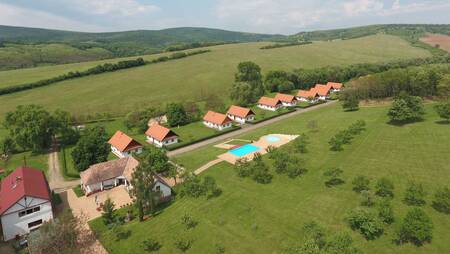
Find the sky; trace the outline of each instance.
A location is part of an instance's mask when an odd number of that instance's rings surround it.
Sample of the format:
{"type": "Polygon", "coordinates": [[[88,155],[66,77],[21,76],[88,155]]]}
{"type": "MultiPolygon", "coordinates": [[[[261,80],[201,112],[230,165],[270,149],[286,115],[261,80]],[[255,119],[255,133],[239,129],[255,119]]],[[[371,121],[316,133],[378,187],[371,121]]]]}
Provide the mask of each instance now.
{"type": "Polygon", "coordinates": [[[450,0],[427,0],[423,1],[413,0],[0,0],[0,25],[6,25],[32,27],[91,32],[104,32],[146,29],[161,29],[175,27],[207,27],[246,32],[280,34],[292,34],[305,31],[340,28],[376,24],[401,23],[419,23],[450,24],[450,0]]]}

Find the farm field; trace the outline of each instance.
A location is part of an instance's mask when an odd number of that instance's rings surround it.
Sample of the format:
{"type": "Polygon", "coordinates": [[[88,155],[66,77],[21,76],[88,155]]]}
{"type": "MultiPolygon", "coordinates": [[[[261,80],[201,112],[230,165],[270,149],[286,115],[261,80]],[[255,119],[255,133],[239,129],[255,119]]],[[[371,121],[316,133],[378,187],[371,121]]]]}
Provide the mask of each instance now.
{"type": "Polygon", "coordinates": [[[446,35],[438,34],[427,34],[427,36],[423,38],[421,38],[421,41],[426,43],[434,47],[438,44],[440,48],[449,52],[450,52],[450,36],[446,35]]]}
{"type": "MultiPolygon", "coordinates": [[[[237,64],[242,61],[253,61],[260,65],[264,72],[277,69],[290,70],[296,68],[312,68],[331,65],[343,65],[366,62],[380,62],[408,58],[425,57],[431,55],[425,50],[413,47],[398,37],[386,35],[377,35],[357,39],[341,41],[315,43],[308,45],[267,50],[258,49],[268,43],[252,43],[234,44],[211,47],[212,52],[183,59],[125,70],[60,82],[49,86],[8,95],[0,96],[0,104],[5,106],[0,108],[0,116],[19,105],[32,103],[42,105],[51,110],[59,108],[69,111],[77,115],[107,112],[121,114],[125,113],[135,108],[147,105],[159,105],[175,101],[202,101],[208,94],[220,94],[224,101],[228,99],[228,90],[232,83],[237,64]]],[[[21,75],[19,70],[10,75],[0,74],[0,80],[4,82],[21,75]]],[[[47,72],[52,72],[52,67],[42,67],[35,69],[47,68],[47,72]]],[[[34,74],[34,69],[21,70],[27,71],[34,74]]],[[[86,65],[92,63],[83,63],[78,66],[86,65]]]]}
{"type": "MultiPolygon", "coordinates": [[[[304,232],[301,228],[306,221],[315,220],[322,224],[330,234],[349,231],[357,247],[367,254],[400,253],[416,254],[423,253],[449,253],[450,245],[448,241],[450,217],[436,211],[430,207],[431,194],[436,188],[447,185],[450,181],[450,157],[446,155],[450,149],[450,143],[441,141],[449,139],[448,124],[441,123],[430,103],[426,107],[427,114],[424,121],[402,126],[389,125],[386,114],[389,107],[364,107],[355,112],[343,112],[338,104],[294,117],[238,137],[244,139],[256,139],[263,135],[272,133],[293,134],[307,133],[310,138],[309,152],[302,155],[308,172],[295,180],[278,175],[271,169],[274,176],[272,183],[265,185],[258,184],[248,178],[239,178],[231,165],[223,162],[209,169],[203,174],[213,176],[223,191],[221,196],[207,200],[205,198],[195,199],[178,197],[174,203],[163,210],[161,214],[146,222],[140,223],[135,220],[123,226],[124,232],[130,231],[128,238],[119,240],[104,226],[101,218],[92,221],[91,226],[100,233],[99,238],[110,253],[142,253],[142,241],[150,237],[157,240],[162,246],[158,253],[177,253],[174,243],[177,238],[193,240],[191,249],[186,253],[214,253],[216,244],[222,245],[227,253],[282,253],[283,248],[303,242],[304,232]],[[393,225],[385,226],[385,233],[379,239],[367,241],[358,233],[351,230],[344,221],[345,212],[359,205],[360,197],[352,191],[350,182],[356,175],[365,175],[372,179],[372,186],[377,178],[386,176],[394,182],[395,187],[393,203],[395,218],[393,225]],[[423,208],[431,218],[434,225],[432,242],[419,248],[409,244],[397,246],[392,241],[396,227],[409,209],[402,201],[403,195],[406,185],[411,180],[422,183],[428,193],[427,205],[423,208]],[[368,123],[365,130],[340,152],[333,152],[329,150],[328,140],[339,130],[344,129],[360,118],[368,123]],[[332,188],[325,187],[323,172],[332,167],[340,167],[344,172],[343,177],[345,184],[332,188]],[[181,217],[187,213],[199,222],[194,229],[186,230],[181,223],[181,217]],[[306,126],[311,119],[317,121],[318,131],[311,133],[306,126]]],[[[217,154],[225,152],[211,146],[176,157],[177,161],[192,169],[214,158],[217,154]]],[[[291,151],[292,147],[287,145],[283,148],[291,151]]]]}

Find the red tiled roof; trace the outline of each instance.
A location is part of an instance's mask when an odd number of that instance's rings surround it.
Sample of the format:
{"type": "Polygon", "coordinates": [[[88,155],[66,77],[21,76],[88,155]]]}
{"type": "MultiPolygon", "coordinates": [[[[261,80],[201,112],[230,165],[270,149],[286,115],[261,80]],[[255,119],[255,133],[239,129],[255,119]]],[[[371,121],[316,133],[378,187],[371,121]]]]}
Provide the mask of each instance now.
{"type": "Polygon", "coordinates": [[[224,114],[219,113],[212,111],[208,111],[206,115],[203,118],[203,120],[209,122],[220,125],[224,125],[232,121],[229,117],[224,114]]]}
{"type": "Polygon", "coordinates": [[[128,136],[124,133],[120,131],[117,131],[111,138],[108,142],[108,143],[117,148],[120,152],[124,152],[144,147],[140,143],[128,136]]]}
{"type": "Polygon", "coordinates": [[[255,115],[255,114],[251,109],[238,106],[232,105],[229,109],[227,113],[227,114],[236,116],[241,118],[245,118],[250,115],[255,115]]]}
{"type": "Polygon", "coordinates": [[[266,97],[261,97],[258,102],[258,104],[265,105],[272,107],[276,107],[277,105],[281,103],[279,99],[266,97]]]}
{"type": "Polygon", "coordinates": [[[327,96],[329,93],[330,87],[326,86],[328,85],[316,84],[314,88],[312,89],[311,90],[315,89],[313,90],[316,92],[321,96],[327,96]]]}
{"type": "Polygon", "coordinates": [[[169,137],[178,136],[176,133],[167,128],[156,123],[149,127],[145,134],[154,138],[159,141],[163,141],[165,139],[169,137]]]}
{"type": "Polygon", "coordinates": [[[277,99],[283,102],[287,103],[291,103],[296,100],[295,97],[295,96],[287,94],[277,93],[277,96],[276,94],[275,99],[277,99]]]}
{"type": "Polygon", "coordinates": [[[0,216],[5,212],[24,197],[27,196],[44,199],[50,201],[51,199],[50,190],[47,181],[43,172],[37,169],[26,167],[19,167],[13,172],[9,175],[4,178],[1,182],[0,191],[0,216]]]}
{"type": "Polygon", "coordinates": [[[343,86],[343,84],[341,83],[332,82],[328,82],[327,85],[329,87],[333,89],[341,89],[343,86]]]}

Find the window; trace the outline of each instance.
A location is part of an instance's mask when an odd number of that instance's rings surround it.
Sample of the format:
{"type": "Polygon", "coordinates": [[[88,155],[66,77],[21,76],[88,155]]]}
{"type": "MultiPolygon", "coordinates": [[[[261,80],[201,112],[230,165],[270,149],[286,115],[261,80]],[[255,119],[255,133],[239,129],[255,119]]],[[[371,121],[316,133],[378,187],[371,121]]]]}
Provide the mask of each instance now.
{"type": "Polygon", "coordinates": [[[42,219],[36,221],[29,223],[28,224],[28,228],[31,228],[42,224],[42,219]]]}
{"type": "Polygon", "coordinates": [[[160,191],[160,186],[158,186],[160,185],[156,186],[156,191],[160,191]]]}
{"type": "Polygon", "coordinates": [[[40,206],[39,206],[25,210],[19,212],[19,217],[22,217],[26,215],[32,214],[32,213],[40,211],[40,206]]]}

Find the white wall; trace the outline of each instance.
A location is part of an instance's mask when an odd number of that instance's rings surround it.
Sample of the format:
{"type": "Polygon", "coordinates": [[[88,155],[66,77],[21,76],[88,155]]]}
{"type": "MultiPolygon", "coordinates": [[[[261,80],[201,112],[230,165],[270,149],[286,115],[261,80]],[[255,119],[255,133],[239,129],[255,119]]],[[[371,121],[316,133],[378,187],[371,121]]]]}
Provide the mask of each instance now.
{"type": "Polygon", "coordinates": [[[16,235],[23,235],[28,233],[32,230],[39,227],[40,225],[35,226],[31,228],[28,227],[28,223],[36,221],[40,219],[44,222],[51,220],[53,217],[51,202],[47,200],[30,197],[26,197],[18,202],[18,203],[9,209],[2,215],[1,220],[2,228],[5,242],[15,238],[16,235]],[[36,207],[38,206],[40,207],[40,211],[30,214],[19,217],[19,212],[25,210],[36,207]],[[23,208],[21,205],[25,206],[27,208],[23,208]]]}
{"type": "Polygon", "coordinates": [[[203,121],[204,125],[210,128],[214,128],[220,130],[226,129],[232,127],[232,123],[231,122],[227,124],[223,125],[218,125],[207,121],[203,121]]]}
{"type": "Polygon", "coordinates": [[[158,147],[162,147],[168,145],[170,145],[178,143],[178,137],[173,138],[169,139],[167,139],[162,142],[150,136],[147,136],[147,140],[148,142],[153,144],[158,147]]]}
{"type": "Polygon", "coordinates": [[[120,151],[115,147],[111,145],[111,150],[114,154],[120,158],[129,157],[133,154],[131,153],[134,152],[137,154],[143,153],[142,152],[142,148],[140,148],[126,152],[122,152],[120,151]]]}
{"type": "Polygon", "coordinates": [[[282,105],[286,107],[291,107],[296,105],[297,104],[295,100],[294,102],[290,103],[286,102],[282,102],[282,105]]]}
{"type": "Polygon", "coordinates": [[[167,186],[159,181],[157,181],[153,189],[155,192],[157,188],[159,185],[160,190],[162,194],[162,197],[167,197],[171,196],[171,191],[170,187],[167,186]]]}
{"type": "Polygon", "coordinates": [[[272,107],[267,105],[259,104],[258,103],[258,107],[262,109],[271,111],[275,111],[280,107],[272,107]]]}

